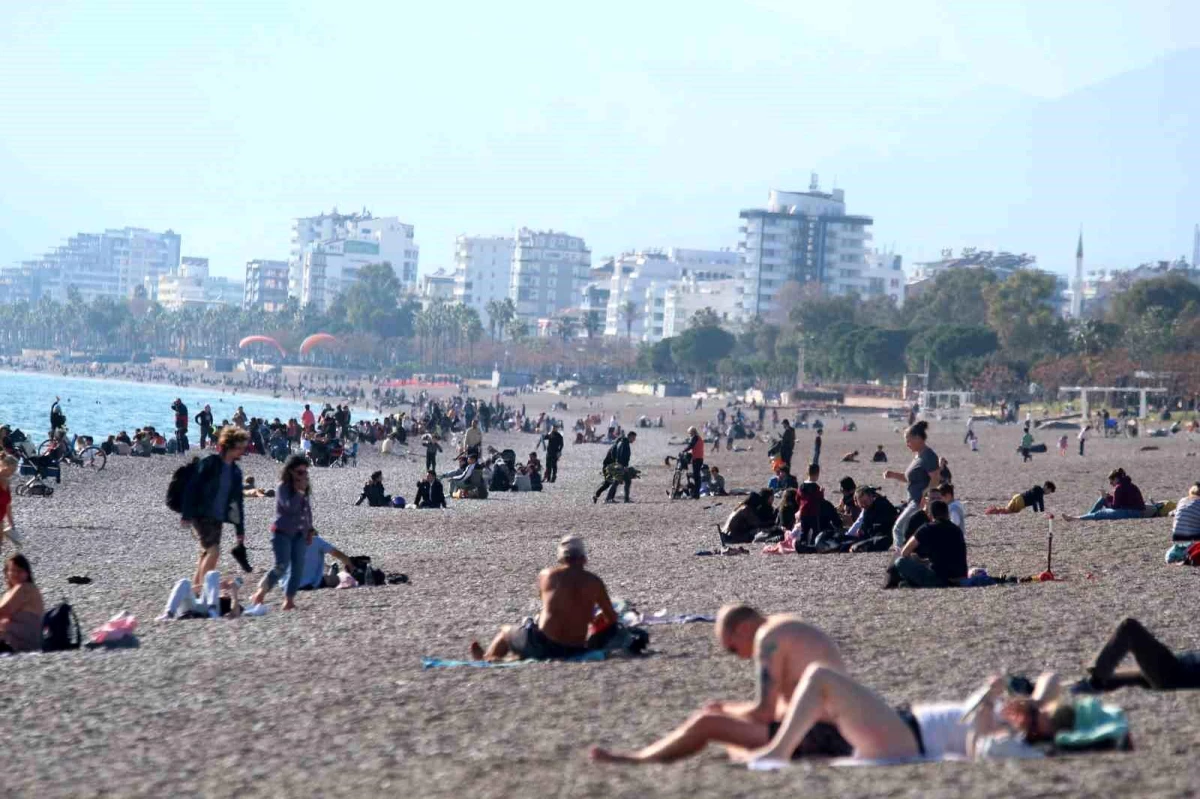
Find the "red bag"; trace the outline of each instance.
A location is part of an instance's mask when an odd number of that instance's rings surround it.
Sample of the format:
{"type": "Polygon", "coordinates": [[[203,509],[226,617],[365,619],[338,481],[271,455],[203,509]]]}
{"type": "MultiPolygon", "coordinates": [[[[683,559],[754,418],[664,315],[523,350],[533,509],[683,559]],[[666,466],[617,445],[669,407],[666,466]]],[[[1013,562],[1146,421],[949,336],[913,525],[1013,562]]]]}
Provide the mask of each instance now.
{"type": "Polygon", "coordinates": [[[1184,562],[1187,565],[1196,566],[1200,566],[1200,540],[1190,545],[1187,550],[1185,555],[1184,562]]]}

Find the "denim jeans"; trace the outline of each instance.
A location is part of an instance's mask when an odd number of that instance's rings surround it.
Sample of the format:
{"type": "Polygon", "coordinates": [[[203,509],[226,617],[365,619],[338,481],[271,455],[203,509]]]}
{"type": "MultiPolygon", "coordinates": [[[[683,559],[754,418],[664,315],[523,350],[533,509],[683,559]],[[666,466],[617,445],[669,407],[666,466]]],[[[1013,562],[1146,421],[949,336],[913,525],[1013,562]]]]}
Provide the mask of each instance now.
{"type": "Polygon", "coordinates": [[[1117,509],[1103,507],[1078,517],[1079,520],[1115,520],[1135,518],[1143,518],[1144,515],[1142,511],[1127,509],[1117,509]]]}
{"type": "Polygon", "coordinates": [[[931,568],[915,558],[903,557],[895,560],[894,565],[901,579],[913,587],[918,588],[938,588],[947,587],[947,582],[937,575],[931,568]]]}
{"type": "Polygon", "coordinates": [[[307,549],[306,534],[289,535],[275,532],[272,536],[272,547],[275,559],[275,565],[263,578],[258,587],[266,594],[287,575],[287,581],[284,589],[286,597],[291,598],[296,594],[303,575],[304,563],[307,549]]]}
{"type": "Polygon", "coordinates": [[[920,503],[909,500],[903,507],[893,527],[893,544],[897,550],[902,548],[906,541],[905,534],[913,516],[920,511],[920,503]]]}

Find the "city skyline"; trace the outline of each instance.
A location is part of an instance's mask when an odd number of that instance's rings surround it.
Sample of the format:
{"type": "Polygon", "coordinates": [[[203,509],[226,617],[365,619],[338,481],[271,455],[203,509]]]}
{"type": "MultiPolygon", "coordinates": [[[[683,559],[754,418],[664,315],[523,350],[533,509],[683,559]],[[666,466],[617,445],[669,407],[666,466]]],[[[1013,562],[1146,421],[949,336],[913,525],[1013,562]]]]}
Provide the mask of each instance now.
{"type": "Polygon", "coordinates": [[[1091,263],[1121,266],[1188,253],[1198,210],[1185,189],[1193,167],[1178,148],[1189,139],[1196,100],[1171,82],[1200,58],[1200,9],[1187,3],[1086,5],[1021,2],[980,8],[923,0],[902,8],[866,2],[801,10],[781,1],[689,10],[684,26],[674,5],[636,6],[636,25],[619,13],[564,15],[558,6],[530,4],[518,15],[480,3],[447,9],[376,7],[367,16],[323,14],[318,3],[217,4],[221,13],[158,4],[61,2],[11,10],[0,38],[0,67],[13,78],[0,87],[0,102],[18,120],[0,139],[1,266],[34,257],[80,230],[126,225],[184,231],[189,254],[208,257],[216,274],[235,276],[248,260],[285,258],[289,220],[322,208],[369,208],[413,223],[423,248],[421,272],[453,268],[457,234],[511,235],[520,228],[568,230],[585,238],[598,256],[655,246],[730,247],[738,241],[736,209],[756,206],[767,189],[802,190],[815,170],[827,189],[845,187],[876,219],[876,240],[911,263],[967,246],[1035,253],[1044,269],[1070,272],[1074,227],[1090,229],[1091,263]],[[1098,90],[1160,103],[1106,119],[1087,101],[1098,90]],[[1105,138],[1121,148],[1136,127],[1120,165],[1092,143],[1105,138]],[[1127,209],[1111,200],[1141,183],[1145,196],[1127,209]],[[1061,148],[1081,151],[1079,160],[1056,170],[1061,148]],[[1011,148],[1027,139],[1038,144],[1024,161],[1011,148]],[[1134,214],[1136,237],[1121,222],[1134,214]]]}

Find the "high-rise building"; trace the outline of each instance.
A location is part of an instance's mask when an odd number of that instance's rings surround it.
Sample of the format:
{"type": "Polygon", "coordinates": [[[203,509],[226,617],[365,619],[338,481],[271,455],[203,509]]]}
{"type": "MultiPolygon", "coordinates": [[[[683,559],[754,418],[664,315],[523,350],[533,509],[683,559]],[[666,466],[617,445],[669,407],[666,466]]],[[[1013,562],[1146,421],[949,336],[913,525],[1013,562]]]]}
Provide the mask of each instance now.
{"type": "Polygon", "coordinates": [[[289,296],[297,297],[303,304],[314,304],[324,309],[332,298],[351,280],[359,267],[368,263],[390,262],[405,291],[412,293],[416,291],[419,248],[415,243],[413,226],[400,221],[398,217],[373,217],[368,210],[352,214],[339,214],[336,209],[313,217],[293,219],[292,227],[288,285],[289,296]],[[314,260],[308,256],[314,252],[322,254],[314,260]],[[349,267],[343,276],[342,264],[349,267]]]}
{"type": "Polygon", "coordinates": [[[522,228],[518,234],[513,254],[509,293],[516,306],[518,316],[528,323],[552,317],[555,313],[577,303],[589,279],[591,253],[582,238],[555,231],[538,231],[522,228]]]}
{"type": "Polygon", "coordinates": [[[744,318],[766,317],[788,310],[776,308],[775,301],[784,285],[794,281],[802,286],[817,286],[821,291],[834,294],[850,293],[849,288],[859,283],[865,270],[872,217],[847,214],[843,189],[834,189],[831,193],[820,192],[815,174],[809,192],[770,191],[767,208],[742,210],[740,233],[742,314],[744,318]]]}
{"type": "Polygon", "coordinates": [[[72,237],[64,244],[36,259],[22,262],[18,270],[6,270],[5,277],[24,283],[14,291],[35,300],[44,295],[63,302],[70,288],[75,288],[86,302],[98,297],[127,298],[135,288],[157,280],[160,275],[173,273],[179,267],[181,236],[170,230],[161,233],[138,228],[109,229],[99,234],[81,233],[72,237]]]}
{"type": "Polygon", "coordinates": [[[455,241],[454,300],[476,310],[486,327],[488,323],[487,305],[493,301],[501,301],[509,296],[515,241],[512,237],[496,236],[475,236],[459,235],[455,241]]]}
{"type": "Polygon", "coordinates": [[[604,335],[611,337],[628,337],[652,343],[664,337],[664,306],[666,293],[677,282],[686,278],[701,282],[733,279],[738,271],[739,254],[729,250],[699,250],[671,248],[666,250],[653,250],[625,253],[613,259],[605,315],[604,335]]]}
{"type": "Polygon", "coordinates": [[[243,301],[243,308],[247,310],[255,310],[274,312],[281,310],[286,304],[289,296],[288,291],[289,263],[285,261],[257,259],[247,262],[245,269],[245,281],[243,301]]]}
{"type": "Polygon", "coordinates": [[[1193,248],[1192,263],[1191,265],[1193,269],[1200,269],[1200,224],[1196,224],[1194,229],[1193,248]]]}

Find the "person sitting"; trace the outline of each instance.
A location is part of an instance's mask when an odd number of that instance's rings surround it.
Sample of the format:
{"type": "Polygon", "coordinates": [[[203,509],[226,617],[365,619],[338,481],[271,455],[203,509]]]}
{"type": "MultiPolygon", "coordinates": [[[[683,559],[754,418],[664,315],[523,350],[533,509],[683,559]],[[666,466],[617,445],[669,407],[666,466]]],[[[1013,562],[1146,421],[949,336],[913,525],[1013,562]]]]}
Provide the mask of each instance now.
{"type": "Polygon", "coordinates": [[[872,463],[887,463],[888,461],[887,455],[884,449],[884,445],[880,443],[872,457],[872,463]]]}
{"type": "Polygon", "coordinates": [[[948,504],[939,499],[929,503],[929,511],[933,520],[918,529],[903,547],[889,572],[887,587],[897,587],[903,583],[916,588],[931,588],[955,585],[967,576],[967,560],[965,539],[961,530],[950,521],[948,504]]]}
{"type": "Polygon", "coordinates": [[[800,507],[796,489],[787,489],[783,494],[776,512],[775,525],[789,531],[797,524],[797,513],[800,507]]]}
{"type": "Polygon", "coordinates": [[[739,544],[752,542],[759,531],[775,529],[775,513],[772,507],[773,494],[768,488],[749,494],[727,518],[722,531],[719,525],[718,529],[723,544],[739,544]]]}
{"type": "Polygon", "coordinates": [[[220,571],[210,570],[205,575],[199,596],[195,592],[191,581],[185,578],[177,582],[169,596],[167,604],[158,620],[201,618],[238,617],[246,610],[240,603],[238,594],[242,584],[241,578],[222,579],[220,571]]]}
{"type": "Polygon", "coordinates": [[[841,462],[846,463],[858,463],[859,451],[855,450],[845,454],[841,458],[841,462]]]}
{"type": "Polygon", "coordinates": [[[843,526],[851,526],[858,518],[861,511],[855,499],[855,494],[857,490],[857,484],[851,476],[844,476],[839,483],[841,498],[837,510],[842,520],[843,526]]]}
{"type": "Polygon", "coordinates": [[[390,507],[392,500],[391,496],[387,494],[382,481],[383,477],[381,471],[375,471],[370,476],[369,480],[364,486],[362,492],[355,505],[361,505],[364,500],[368,502],[370,507],[390,507]]]}
{"type": "Polygon", "coordinates": [[[443,486],[435,471],[431,470],[426,473],[424,480],[418,481],[415,505],[419,509],[442,508],[447,507],[443,486]]]}
{"type": "Polygon", "coordinates": [[[1129,686],[1138,686],[1156,690],[1200,689],[1200,651],[1193,650],[1176,653],[1158,640],[1137,619],[1127,618],[1120,622],[1088,668],[1088,676],[1071,688],[1074,693],[1089,693],[1114,690],[1129,686]],[[1137,665],[1136,669],[1118,671],[1118,666],[1127,655],[1132,655],[1137,665]]]}
{"type": "Polygon", "coordinates": [[[859,486],[855,491],[855,502],[861,510],[860,515],[847,531],[845,549],[856,552],[865,552],[886,551],[892,546],[892,531],[900,511],[877,488],[870,486],[859,486]]]}
{"type": "Polygon", "coordinates": [[[1188,495],[1179,500],[1173,512],[1172,539],[1175,542],[1190,542],[1200,541],[1200,482],[1196,482],[1189,488],[1188,495]]]}
{"type": "Polygon", "coordinates": [[[723,476],[720,472],[718,467],[712,466],[709,470],[710,475],[709,480],[709,493],[714,496],[727,496],[726,484],[723,476]]]}
{"type": "Polygon", "coordinates": [[[246,476],[243,482],[243,496],[246,498],[263,498],[275,496],[275,489],[264,489],[257,487],[253,476],[246,476]]]}
{"type": "Polygon", "coordinates": [[[1043,485],[1034,487],[1024,492],[1014,495],[1006,506],[993,506],[986,509],[985,514],[990,515],[1007,515],[1019,513],[1027,508],[1036,513],[1043,513],[1045,509],[1044,501],[1045,495],[1055,493],[1056,487],[1052,481],[1046,481],[1043,485]]]}
{"type": "Polygon", "coordinates": [[[811,663],[805,669],[789,701],[782,722],[767,746],[739,754],[737,760],[749,762],[786,762],[809,733],[821,720],[832,719],[841,737],[853,750],[855,759],[871,761],[939,760],[952,758],[985,759],[1042,757],[1047,753],[1033,744],[1053,744],[1053,748],[1067,751],[1106,746],[1128,747],[1128,722],[1122,710],[1104,705],[1093,698],[1063,699],[1058,676],[1050,672],[1039,676],[1032,696],[1018,696],[1000,701],[1010,681],[995,675],[967,702],[916,703],[893,708],[880,696],[836,668],[822,663],[811,663]],[[1098,730],[1104,730],[1102,743],[1094,742],[1098,730]]]}
{"type": "Polygon", "coordinates": [[[775,476],[771,478],[768,484],[768,488],[773,492],[781,492],[791,488],[798,488],[799,485],[795,477],[791,474],[790,469],[786,464],[779,464],[775,470],[775,476]]]}
{"type": "Polygon", "coordinates": [[[588,563],[583,538],[569,534],[559,541],[557,552],[558,564],[542,570],[537,580],[542,609],[535,624],[531,618],[520,626],[504,626],[485,651],[476,640],[471,643],[469,653],[473,660],[499,661],[509,657],[542,660],[572,658],[586,653],[590,626],[594,620],[605,626],[615,625],[619,620],[602,579],[584,568],[588,563]]]}
{"type": "Polygon", "coordinates": [[[1068,521],[1077,520],[1113,520],[1135,518],[1143,518],[1146,507],[1141,491],[1121,467],[1110,473],[1108,477],[1112,493],[1101,497],[1093,506],[1090,512],[1077,517],[1063,514],[1062,518],[1068,521]]]}
{"type": "Polygon", "coordinates": [[[30,563],[23,554],[14,554],[5,561],[4,576],[8,589],[0,599],[0,654],[40,651],[42,647],[45,609],[42,595],[34,580],[30,563]]]}
{"type": "MultiPolygon", "coordinates": [[[[329,555],[341,564],[343,568],[350,570],[354,568],[352,558],[339,550],[319,535],[314,534],[311,542],[306,548],[301,578],[297,586],[298,590],[312,590],[338,586],[338,576],[326,572],[325,556],[329,555]]],[[[291,566],[280,582],[287,583],[291,566]]]]}
{"type": "MultiPolygon", "coordinates": [[[[727,605],[718,612],[714,633],[720,649],[742,660],[754,662],[758,688],[756,698],[749,701],[724,701],[708,702],[682,725],[659,740],[636,752],[624,753],[597,746],[589,748],[589,756],[595,762],[628,764],[667,763],[697,754],[710,743],[724,744],[730,752],[754,749],[768,744],[785,721],[787,704],[801,687],[801,679],[813,665],[818,664],[842,674],[847,670],[838,645],[824,632],[793,615],[781,614],[766,616],[748,605],[727,605]]],[[[818,724],[787,753],[790,760],[808,755],[826,756],[846,756],[853,750],[831,724],[818,724]]]]}
{"type": "Polygon", "coordinates": [[[485,482],[482,469],[478,467],[478,455],[471,454],[466,457],[466,462],[459,472],[445,475],[450,481],[451,494],[463,498],[486,499],[488,495],[488,488],[485,482]]]}
{"type": "Polygon", "coordinates": [[[953,484],[948,482],[943,482],[934,489],[934,490],[939,497],[948,504],[950,519],[965,535],[967,531],[965,520],[965,510],[962,504],[955,497],[955,488],[953,484]]]}

